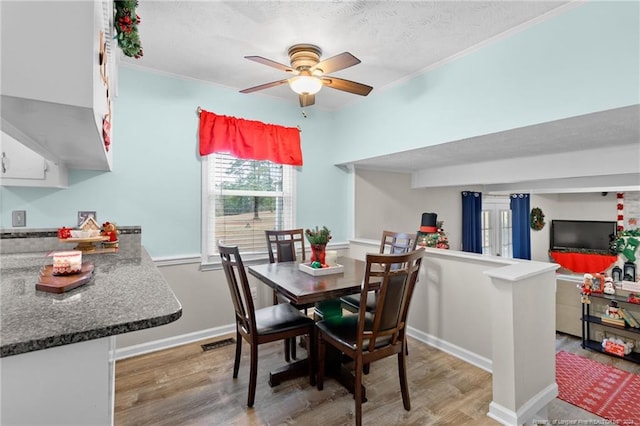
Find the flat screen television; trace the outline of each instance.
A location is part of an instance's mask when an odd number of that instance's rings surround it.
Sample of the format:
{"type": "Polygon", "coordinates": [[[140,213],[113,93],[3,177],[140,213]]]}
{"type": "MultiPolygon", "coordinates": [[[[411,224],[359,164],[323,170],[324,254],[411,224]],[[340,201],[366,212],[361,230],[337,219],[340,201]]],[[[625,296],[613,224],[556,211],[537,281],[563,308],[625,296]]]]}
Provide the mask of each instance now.
{"type": "Polygon", "coordinates": [[[590,250],[608,252],[610,249],[611,240],[616,236],[616,227],[617,223],[614,221],[596,221],[574,220],[552,220],[551,227],[551,231],[550,246],[551,250],[590,250]]]}

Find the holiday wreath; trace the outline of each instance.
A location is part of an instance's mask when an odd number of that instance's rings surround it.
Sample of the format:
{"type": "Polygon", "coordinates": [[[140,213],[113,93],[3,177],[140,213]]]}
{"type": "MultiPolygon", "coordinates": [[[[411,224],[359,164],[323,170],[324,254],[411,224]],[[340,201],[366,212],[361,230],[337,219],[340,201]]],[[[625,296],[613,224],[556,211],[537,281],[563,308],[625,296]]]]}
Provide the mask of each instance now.
{"type": "Polygon", "coordinates": [[[533,230],[542,230],[545,224],[544,219],[544,215],[541,209],[537,207],[536,207],[531,210],[530,221],[530,225],[533,230]]]}
{"type": "Polygon", "coordinates": [[[140,22],[140,17],[136,14],[135,9],[138,4],[137,0],[115,0],[115,18],[116,38],[119,46],[126,56],[138,59],[143,56],[143,53],[137,27],[140,22]]]}

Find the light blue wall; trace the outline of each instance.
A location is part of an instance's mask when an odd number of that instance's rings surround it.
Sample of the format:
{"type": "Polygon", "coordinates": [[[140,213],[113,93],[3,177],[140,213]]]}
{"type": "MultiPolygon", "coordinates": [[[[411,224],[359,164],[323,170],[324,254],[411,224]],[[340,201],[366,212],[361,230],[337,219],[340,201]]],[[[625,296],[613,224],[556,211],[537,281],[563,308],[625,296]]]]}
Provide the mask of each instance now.
{"type": "Polygon", "coordinates": [[[113,168],[112,172],[70,171],[69,188],[64,190],[2,187],[2,224],[11,224],[11,210],[26,209],[28,228],[44,228],[75,225],[77,210],[96,210],[99,221],[109,220],[122,225],[142,225],[143,243],[153,257],[199,255],[201,245],[201,169],[197,141],[198,118],[196,112],[198,106],[216,113],[290,126],[301,125],[304,165],[298,174],[298,225],[304,227],[327,224],[338,240],[346,240],[348,231],[343,216],[347,200],[344,172],[333,166],[327,153],[332,151],[328,146],[334,140],[330,135],[329,117],[320,111],[314,112],[313,121],[303,119],[298,104],[274,100],[264,96],[242,95],[233,90],[192,80],[170,77],[121,66],[119,73],[119,87],[114,109],[113,168]]]}
{"type": "Polygon", "coordinates": [[[345,141],[337,159],[339,163],[432,145],[544,122],[640,103],[640,1],[617,2],[599,1],[584,3],[549,20],[496,42],[386,91],[371,93],[367,101],[340,112],[335,121],[338,133],[345,141]]]}
{"type": "Polygon", "coordinates": [[[373,92],[367,100],[333,114],[311,108],[308,119],[303,118],[297,104],[279,101],[260,95],[244,95],[218,86],[121,67],[113,123],[113,172],[70,171],[68,190],[1,187],[2,227],[11,223],[11,211],[25,209],[29,228],[56,227],[75,224],[77,210],[97,210],[99,221],[109,220],[122,225],[142,225],[143,243],[152,256],[194,255],[200,253],[200,164],[197,152],[197,105],[216,113],[301,128],[304,165],[298,174],[297,226],[327,225],[333,232],[335,241],[343,241],[351,236],[352,204],[353,195],[349,175],[332,164],[405,150],[640,102],[640,64],[639,2],[606,2],[586,3],[551,20],[493,44],[387,91],[373,92]]]}

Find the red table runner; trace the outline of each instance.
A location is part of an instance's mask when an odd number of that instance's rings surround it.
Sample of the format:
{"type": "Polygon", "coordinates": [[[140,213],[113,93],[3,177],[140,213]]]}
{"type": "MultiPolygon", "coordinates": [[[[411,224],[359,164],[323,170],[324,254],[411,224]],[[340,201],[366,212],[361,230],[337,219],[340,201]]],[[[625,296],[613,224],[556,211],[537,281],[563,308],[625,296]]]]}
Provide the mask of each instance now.
{"type": "Polygon", "coordinates": [[[600,273],[606,270],[617,260],[617,256],[613,255],[609,255],[585,253],[579,253],[565,252],[551,251],[550,254],[556,262],[565,268],[577,273],[600,273]]]}

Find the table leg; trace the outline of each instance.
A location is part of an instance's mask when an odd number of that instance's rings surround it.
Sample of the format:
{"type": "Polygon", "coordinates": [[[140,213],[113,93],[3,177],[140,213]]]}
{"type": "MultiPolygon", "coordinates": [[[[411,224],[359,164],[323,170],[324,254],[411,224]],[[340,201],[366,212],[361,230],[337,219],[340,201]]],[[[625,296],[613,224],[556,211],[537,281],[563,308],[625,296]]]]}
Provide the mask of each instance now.
{"type": "Polygon", "coordinates": [[[283,381],[304,376],[308,376],[309,371],[308,366],[308,359],[306,358],[283,366],[274,371],[270,372],[269,379],[269,384],[272,388],[278,385],[283,381]]]}

